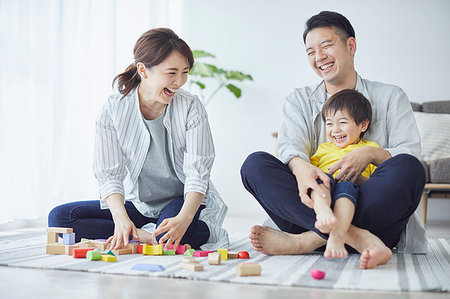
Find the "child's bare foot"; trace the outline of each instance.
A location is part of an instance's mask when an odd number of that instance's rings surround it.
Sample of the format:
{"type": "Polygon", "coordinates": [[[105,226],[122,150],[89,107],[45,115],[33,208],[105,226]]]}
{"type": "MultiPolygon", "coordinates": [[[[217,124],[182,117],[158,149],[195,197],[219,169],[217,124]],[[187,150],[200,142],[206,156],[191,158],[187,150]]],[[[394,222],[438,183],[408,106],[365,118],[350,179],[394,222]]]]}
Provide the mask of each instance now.
{"type": "Polygon", "coordinates": [[[348,256],[348,252],[345,248],[344,237],[339,235],[335,234],[332,232],[329,237],[324,254],[325,258],[345,258],[348,256]]]}
{"type": "Polygon", "coordinates": [[[315,227],[321,232],[326,234],[331,232],[332,228],[333,228],[337,221],[337,220],[333,212],[328,206],[323,206],[325,207],[315,207],[316,217],[317,221],[315,223],[315,227]]]}
{"type": "Polygon", "coordinates": [[[269,227],[256,225],[252,227],[249,237],[252,244],[256,251],[269,255],[288,255],[309,253],[318,248],[326,243],[326,240],[325,240],[314,232],[310,231],[300,234],[292,234],[276,230],[269,227]]]}
{"type": "Polygon", "coordinates": [[[360,258],[359,263],[359,267],[362,269],[370,269],[374,268],[378,265],[386,264],[390,260],[392,256],[392,252],[388,247],[384,246],[384,248],[382,247],[374,247],[374,248],[370,250],[366,250],[362,252],[360,258]]]}
{"type": "Polygon", "coordinates": [[[141,229],[137,229],[137,235],[138,233],[139,240],[141,243],[154,244],[158,244],[158,243],[155,238],[151,234],[146,231],[141,229]]]}

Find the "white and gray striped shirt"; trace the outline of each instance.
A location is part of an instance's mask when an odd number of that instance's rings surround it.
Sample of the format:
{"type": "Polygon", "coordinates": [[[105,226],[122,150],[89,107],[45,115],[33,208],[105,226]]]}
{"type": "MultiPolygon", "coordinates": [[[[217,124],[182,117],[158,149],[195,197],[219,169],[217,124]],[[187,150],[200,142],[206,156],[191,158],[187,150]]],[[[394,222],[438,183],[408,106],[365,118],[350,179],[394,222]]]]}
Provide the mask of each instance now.
{"type": "MultiPolygon", "coordinates": [[[[168,150],[177,175],[184,186],[184,194],[191,191],[198,192],[206,195],[206,208],[200,213],[200,219],[206,223],[210,230],[210,239],[201,249],[224,247],[228,245],[228,234],[222,227],[223,220],[228,209],[210,181],[210,173],[215,155],[214,146],[205,108],[198,97],[180,89],[176,94],[167,108],[163,123],[167,131],[169,143],[168,150]]],[[[121,100],[123,94],[116,94],[109,97],[108,101],[104,106],[96,122],[96,135],[94,159],[94,174],[99,183],[101,209],[109,208],[105,200],[110,194],[117,193],[122,194],[126,200],[132,201],[138,210],[144,215],[149,211],[149,207],[138,199],[138,177],[142,169],[151,140],[140,111],[136,88],[121,100]]]]}

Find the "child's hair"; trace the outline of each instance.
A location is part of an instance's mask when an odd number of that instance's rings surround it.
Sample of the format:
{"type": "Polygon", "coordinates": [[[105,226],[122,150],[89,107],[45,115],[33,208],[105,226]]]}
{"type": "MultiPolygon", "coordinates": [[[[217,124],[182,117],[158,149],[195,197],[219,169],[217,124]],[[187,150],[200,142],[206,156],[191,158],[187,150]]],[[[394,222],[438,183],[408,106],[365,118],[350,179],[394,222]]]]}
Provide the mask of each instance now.
{"type": "MultiPolygon", "coordinates": [[[[367,129],[369,128],[372,118],[372,108],[370,102],[359,92],[355,90],[351,89],[344,89],[331,96],[324,104],[322,108],[322,117],[325,122],[326,116],[331,114],[334,115],[338,111],[346,111],[353,119],[357,125],[361,124],[363,121],[368,120],[369,122],[367,129]]],[[[364,132],[360,135],[363,136],[364,132]]]]}

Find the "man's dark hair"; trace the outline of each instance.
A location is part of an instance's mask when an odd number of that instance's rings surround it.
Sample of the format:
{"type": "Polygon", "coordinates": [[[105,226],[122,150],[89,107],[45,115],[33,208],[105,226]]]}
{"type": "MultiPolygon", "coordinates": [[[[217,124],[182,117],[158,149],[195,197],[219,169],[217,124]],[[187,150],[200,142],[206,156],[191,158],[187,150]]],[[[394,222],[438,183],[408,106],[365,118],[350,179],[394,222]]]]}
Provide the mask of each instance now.
{"type": "MultiPolygon", "coordinates": [[[[366,132],[370,125],[372,118],[372,108],[370,102],[359,92],[353,89],[345,89],[336,93],[329,98],[324,104],[322,108],[322,117],[325,122],[326,116],[333,115],[338,111],[346,111],[353,119],[357,125],[361,124],[363,121],[368,120],[369,124],[366,132]]],[[[364,132],[362,132],[361,137],[363,136],[364,132]]]]}
{"type": "Polygon", "coordinates": [[[305,25],[305,29],[303,35],[303,40],[305,44],[307,34],[312,30],[316,28],[329,27],[334,27],[337,32],[345,43],[349,37],[355,38],[355,32],[351,24],[348,19],[344,16],[336,12],[328,11],[322,11],[318,14],[313,16],[307,21],[305,25]]]}

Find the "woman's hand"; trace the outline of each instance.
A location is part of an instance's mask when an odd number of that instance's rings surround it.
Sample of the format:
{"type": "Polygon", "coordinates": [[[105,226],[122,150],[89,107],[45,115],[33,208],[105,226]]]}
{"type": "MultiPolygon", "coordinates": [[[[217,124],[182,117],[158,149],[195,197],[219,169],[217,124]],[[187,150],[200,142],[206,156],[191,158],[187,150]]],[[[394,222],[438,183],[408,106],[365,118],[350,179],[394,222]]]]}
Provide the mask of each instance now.
{"type": "Polygon", "coordinates": [[[176,217],[164,219],[162,222],[153,234],[153,238],[163,233],[166,234],[159,239],[159,244],[166,243],[164,250],[166,250],[172,244],[174,244],[174,250],[176,250],[189,226],[192,221],[192,217],[187,217],[180,214],[179,213],[176,217]]]}
{"type": "Polygon", "coordinates": [[[303,204],[310,208],[314,208],[314,202],[308,194],[309,189],[316,192],[325,199],[326,195],[320,187],[316,180],[320,178],[327,189],[331,188],[330,187],[330,179],[322,170],[298,157],[294,157],[289,163],[289,167],[295,176],[297,181],[300,199],[303,204]]]}

